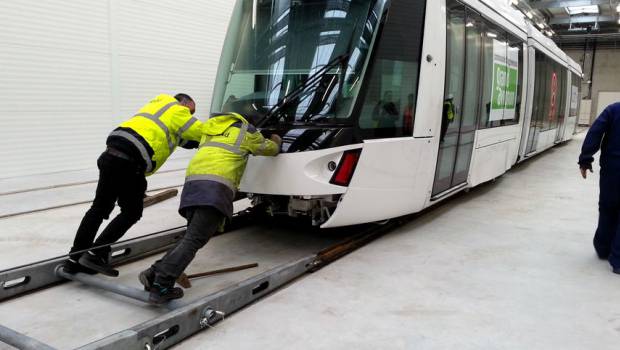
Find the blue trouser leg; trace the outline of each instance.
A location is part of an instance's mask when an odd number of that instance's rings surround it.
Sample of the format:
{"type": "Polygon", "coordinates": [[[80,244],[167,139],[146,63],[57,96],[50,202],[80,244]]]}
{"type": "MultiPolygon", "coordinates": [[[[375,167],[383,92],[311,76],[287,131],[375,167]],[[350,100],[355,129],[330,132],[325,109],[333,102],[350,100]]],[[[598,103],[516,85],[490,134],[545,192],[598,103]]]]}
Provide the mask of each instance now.
{"type": "Polygon", "coordinates": [[[620,171],[612,171],[605,169],[601,169],[600,178],[599,217],[598,227],[594,239],[594,246],[599,256],[604,257],[609,256],[609,260],[613,267],[620,267],[620,239],[615,239],[617,236],[620,211],[620,171]]]}

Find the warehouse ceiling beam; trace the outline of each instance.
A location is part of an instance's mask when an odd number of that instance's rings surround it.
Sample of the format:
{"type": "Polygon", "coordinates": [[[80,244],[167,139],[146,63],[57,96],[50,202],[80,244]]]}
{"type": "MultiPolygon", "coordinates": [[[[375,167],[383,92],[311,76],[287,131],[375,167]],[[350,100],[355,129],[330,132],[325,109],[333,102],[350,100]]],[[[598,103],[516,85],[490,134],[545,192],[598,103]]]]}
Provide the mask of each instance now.
{"type": "Polygon", "coordinates": [[[549,22],[550,25],[564,25],[582,23],[593,23],[597,22],[601,23],[606,22],[617,22],[617,16],[574,16],[572,17],[556,17],[552,18],[549,22]]]}
{"type": "Polygon", "coordinates": [[[529,4],[532,8],[537,9],[559,8],[568,7],[580,6],[601,5],[608,5],[611,3],[617,3],[617,1],[613,0],[610,3],[610,0],[565,0],[561,1],[555,0],[549,0],[547,1],[530,2],[529,4]]]}

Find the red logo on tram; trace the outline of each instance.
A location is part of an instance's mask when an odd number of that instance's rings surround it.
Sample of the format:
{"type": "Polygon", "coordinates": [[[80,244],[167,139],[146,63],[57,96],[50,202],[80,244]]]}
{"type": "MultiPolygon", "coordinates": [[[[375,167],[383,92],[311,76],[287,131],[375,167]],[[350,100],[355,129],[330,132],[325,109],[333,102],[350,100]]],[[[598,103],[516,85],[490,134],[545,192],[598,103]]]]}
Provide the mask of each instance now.
{"type": "Polygon", "coordinates": [[[553,71],[552,75],[551,84],[551,97],[550,101],[549,118],[552,122],[554,120],[556,116],[557,104],[557,96],[558,84],[557,73],[553,71]]]}

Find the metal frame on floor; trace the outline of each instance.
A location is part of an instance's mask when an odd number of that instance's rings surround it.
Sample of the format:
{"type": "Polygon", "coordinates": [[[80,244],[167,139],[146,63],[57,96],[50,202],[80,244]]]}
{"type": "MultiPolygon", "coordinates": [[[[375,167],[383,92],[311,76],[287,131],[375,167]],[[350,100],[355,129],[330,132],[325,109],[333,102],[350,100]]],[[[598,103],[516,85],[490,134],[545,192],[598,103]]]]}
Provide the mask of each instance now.
{"type": "Polygon", "coordinates": [[[79,348],[79,350],[89,350],[100,349],[104,350],[155,349],[162,349],[169,348],[196,333],[215,324],[223,319],[225,315],[230,314],[255,301],[308,272],[310,267],[316,256],[312,255],[278,267],[255,276],[229,287],[183,306],[177,307],[168,313],[131,328],[109,336],[79,348]]]}
{"type": "MultiPolygon", "coordinates": [[[[78,348],[80,350],[91,350],[95,349],[114,350],[144,349],[149,350],[169,348],[196,333],[212,326],[228,315],[261,298],[307,273],[313,272],[381,236],[402,221],[398,220],[382,226],[370,226],[358,234],[318,252],[279,266],[187,304],[177,300],[162,305],[172,311],[151,320],[78,348]]],[[[148,303],[148,293],[143,290],[118,284],[110,280],[82,273],[70,274],[64,271],[56,258],[43,263],[24,267],[37,273],[37,277],[44,278],[38,274],[51,274],[44,280],[53,281],[71,280],[136,300],[148,303]]],[[[131,245],[121,243],[112,249],[116,252],[126,249],[116,263],[145,256],[148,248],[168,246],[177,239],[176,235],[182,234],[182,229],[153,237],[147,237],[142,240],[137,240],[131,245]],[[142,241],[139,248],[134,243],[142,241]]],[[[5,327],[0,326],[0,341],[25,349],[42,349],[53,350],[54,348],[37,340],[5,327]]],[[[2,276],[8,276],[4,271],[2,276]]]]}
{"type": "MultiPolygon", "coordinates": [[[[5,270],[0,272],[0,301],[19,296],[33,291],[51,286],[55,284],[67,281],[55,273],[56,268],[67,260],[68,255],[62,256],[42,261],[36,263],[5,270]]],[[[186,227],[181,227],[156,233],[133,239],[121,242],[111,245],[110,264],[115,266],[144,258],[151,255],[167,250],[170,247],[185,233],[186,227]]]]}

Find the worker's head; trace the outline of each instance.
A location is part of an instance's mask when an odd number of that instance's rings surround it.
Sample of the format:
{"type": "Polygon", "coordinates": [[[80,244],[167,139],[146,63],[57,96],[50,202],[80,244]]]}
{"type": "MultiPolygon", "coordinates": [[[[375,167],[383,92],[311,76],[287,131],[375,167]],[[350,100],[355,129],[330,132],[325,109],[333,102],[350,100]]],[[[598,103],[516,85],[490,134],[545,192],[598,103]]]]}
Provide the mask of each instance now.
{"type": "Polygon", "coordinates": [[[194,100],[188,95],[183,93],[180,93],[174,96],[177,101],[178,101],[180,105],[187,107],[192,115],[195,113],[195,108],[196,108],[194,100]]]}

